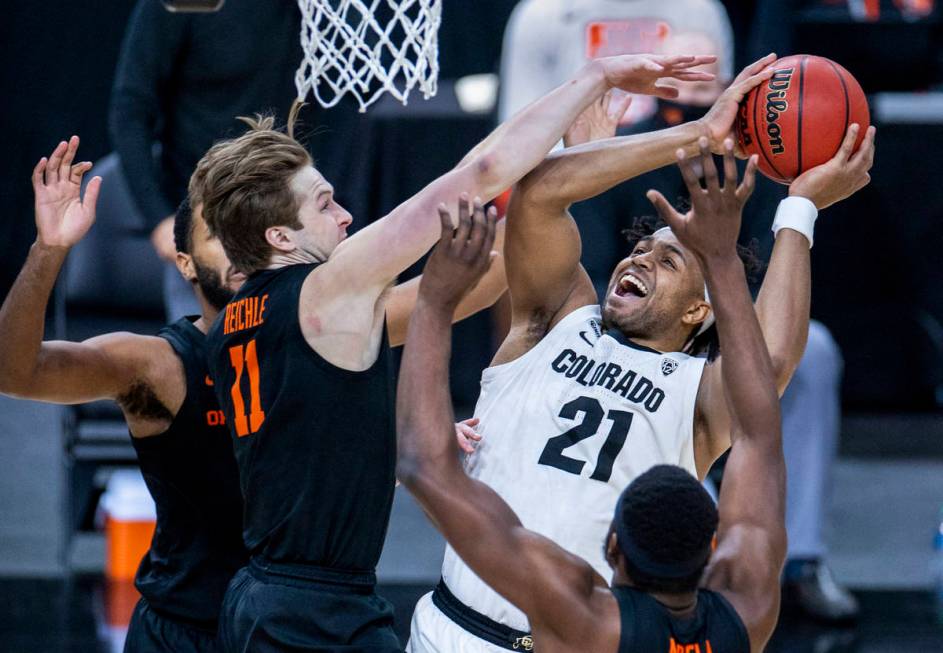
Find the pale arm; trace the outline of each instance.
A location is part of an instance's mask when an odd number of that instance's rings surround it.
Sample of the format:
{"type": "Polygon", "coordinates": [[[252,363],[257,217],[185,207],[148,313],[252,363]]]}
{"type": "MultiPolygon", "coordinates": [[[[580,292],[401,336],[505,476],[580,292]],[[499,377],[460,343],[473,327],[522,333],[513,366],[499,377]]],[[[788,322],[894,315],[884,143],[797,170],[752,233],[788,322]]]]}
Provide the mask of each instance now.
{"type": "Polygon", "coordinates": [[[686,80],[711,79],[711,75],[687,71],[693,67],[709,61],[714,57],[658,57],[646,55],[633,55],[596,60],[590,63],[575,77],[521,110],[498,130],[498,136],[488,139],[473,157],[433,182],[382,219],[363,229],[338,247],[326,265],[339,271],[336,276],[338,285],[355,292],[364,286],[385,288],[403,270],[414,262],[433,245],[438,235],[436,208],[440,203],[451,201],[462,192],[487,202],[515,183],[541,161],[583,109],[611,87],[669,96],[676,94],[675,90],[659,86],[656,81],[665,77],[686,80]],[[359,273],[352,278],[341,271],[355,269],[359,273]]]}
{"type": "Polygon", "coordinates": [[[769,77],[771,72],[763,69],[776,58],[772,54],[747,67],[721,96],[702,120],[647,134],[601,140],[554,152],[521,181],[511,201],[507,254],[508,278],[515,320],[522,327],[537,315],[555,315],[565,306],[573,308],[596,300],[591,282],[579,263],[580,247],[579,232],[567,209],[572,203],[593,197],[631,178],[673,162],[676,150],[682,149],[689,154],[696,151],[698,137],[707,137],[712,148],[719,149],[719,143],[731,130],[740,101],[746,93],[769,77]]]}

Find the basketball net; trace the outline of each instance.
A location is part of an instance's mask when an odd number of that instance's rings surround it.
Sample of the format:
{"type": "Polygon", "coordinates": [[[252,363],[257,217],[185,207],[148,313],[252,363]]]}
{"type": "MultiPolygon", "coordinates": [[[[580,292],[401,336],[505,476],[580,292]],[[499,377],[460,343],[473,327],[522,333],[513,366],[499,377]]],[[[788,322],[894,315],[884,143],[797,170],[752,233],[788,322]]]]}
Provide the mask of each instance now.
{"type": "Polygon", "coordinates": [[[299,100],[303,101],[310,91],[324,108],[335,106],[347,92],[355,96],[362,113],[386,91],[406,105],[411,90],[418,85],[426,100],[436,94],[438,70],[438,30],[441,20],[441,0],[297,0],[302,16],[301,43],[304,56],[295,77],[299,100]],[[392,17],[383,24],[376,14],[378,9],[392,11],[392,17]]]}

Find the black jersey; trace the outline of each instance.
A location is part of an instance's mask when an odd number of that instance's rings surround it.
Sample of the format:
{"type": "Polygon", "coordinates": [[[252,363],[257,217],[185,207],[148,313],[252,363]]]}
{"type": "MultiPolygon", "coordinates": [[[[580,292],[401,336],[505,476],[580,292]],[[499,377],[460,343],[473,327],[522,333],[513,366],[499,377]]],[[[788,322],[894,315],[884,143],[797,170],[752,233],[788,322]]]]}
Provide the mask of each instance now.
{"type": "Polygon", "coordinates": [[[247,562],[247,554],[241,538],[242,501],[232,446],[207,375],[205,335],[186,317],[160,330],[158,335],[168,341],[183,363],[186,381],[186,396],[170,427],[162,434],[144,438],[132,438],[144,479],[156,503],[157,523],[150,549],[141,562],[135,580],[136,587],[152,609],[214,629],[227,585],[237,570],[247,562]]]}
{"type": "Polygon", "coordinates": [[[302,283],[316,266],[312,263],[256,272],[248,279],[209,332],[210,373],[234,442],[245,505],[244,538],[251,553],[279,563],[296,563],[349,571],[373,571],[379,558],[391,510],[395,479],[394,375],[385,330],[378,358],[369,369],[357,373],[336,367],[319,356],[304,339],[299,321],[299,302],[302,283]]]}
{"type": "Polygon", "coordinates": [[[620,640],[619,653],[633,653],[639,651],[655,653],[751,653],[749,637],[742,621],[728,601],[718,593],[703,589],[699,590],[695,614],[687,619],[677,619],[665,607],[647,593],[629,587],[619,586],[611,588],[619,604],[622,630],[620,640]]]}

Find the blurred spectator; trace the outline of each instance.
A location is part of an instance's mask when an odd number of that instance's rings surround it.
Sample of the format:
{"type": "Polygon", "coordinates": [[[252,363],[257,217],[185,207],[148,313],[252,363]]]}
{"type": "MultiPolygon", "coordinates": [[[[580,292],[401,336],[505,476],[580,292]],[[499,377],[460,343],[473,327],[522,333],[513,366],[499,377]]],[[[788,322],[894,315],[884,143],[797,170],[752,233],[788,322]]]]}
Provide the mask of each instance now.
{"type": "Polygon", "coordinates": [[[293,72],[302,58],[299,41],[300,13],[294,0],[274,0],[263,10],[255,0],[228,0],[217,14],[168,13],[158,0],[139,0],[127,27],[114,85],[109,123],[113,143],[119,154],[129,188],[147,224],[156,252],[165,260],[164,295],[168,321],[199,312],[193,293],[174,267],[173,212],[186,193],[189,176],[200,158],[215,141],[241,129],[234,117],[272,109],[284,115],[295,96],[293,72]]]}
{"type": "MultiPolygon", "coordinates": [[[[175,256],[172,233],[173,211],[185,195],[189,178],[198,160],[215,141],[240,133],[245,127],[234,118],[271,110],[283,121],[296,95],[293,76],[302,58],[300,42],[301,16],[296,0],[227,0],[219,12],[204,14],[166,12],[159,0],[139,0],[128,24],[114,84],[109,122],[113,145],[119,154],[129,187],[152,235],[152,241],[160,257],[171,262],[175,256]]],[[[198,311],[191,289],[169,263],[163,282],[168,321],[198,311]]],[[[330,178],[336,178],[345,160],[342,139],[332,138],[319,141],[318,166],[330,178]]],[[[347,106],[328,113],[317,108],[317,123],[339,129],[359,115],[347,106]]]]}
{"type": "MultiPolygon", "coordinates": [[[[719,72],[722,81],[733,79],[733,35],[724,9],[719,0],[528,0],[523,0],[515,9],[506,29],[501,71],[500,119],[504,120],[530,102],[568,79],[592,57],[643,52],[662,52],[666,40],[674,34],[682,32],[701,32],[721,56],[719,72]]],[[[653,98],[641,97],[636,99],[626,118],[626,124],[650,117],[655,109],[653,98]]]]}
{"type": "MultiPolygon", "coordinates": [[[[582,25],[591,24],[596,16],[611,18],[617,9],[626,8],[637,20],[668,21],[671,11],[687,15],[691,28],[673,27],[658,44],[660,53],[717,54],[717,83],[679,84],[679,97],[672,101],[654,100],[654,114],[619,130],[620,136],[660,129],[702,117],[732,77],[733,42],[727,17],[719,3],[698,1],[673,3],[560,0],[541,2],[539,11],[534,0],[524,0],[514,13],[505,38],[503,71],[511,76],[502,79],[502,116],[535,99],[536,94],[558,82],[557,69],[573,70],[586,61],[582,25]]],[[[788,474],[787,524],[790,546],[785,582],[790,594],[807,613],[823,619],[846,620],[857,615],[858,607],[853,595],[836,583],[824,561],[826,552],[822,537],[827,482],[835,456],[839,428],[841,353],[825,327],[812,321],[807,350],[783,401],[784,443],[788,474]]],[[[686,190],[676,168],[669,166],[629,181],[597,197],[571,207],[583,237],[583,263],[599,292],[604,294],[611,270],[626,255],[621,230],[631,225],[636,217],[654,213],[644,191],[654,187],[669,198],[681,198],[686,190]]],[[[758,239],[761,256],[767,260],[774,241],[770,228],[778,201],[785,196],[787,188],[758,175],[756,189],[744,212],[743,239],[758,239]]]]}
{"type": "Polygon", "coordinates": [[[841,621],[856,617],[859,606],[854,596],[836,582],[824,561],[827,551],[823,537],[823,526],[826,516],[830,472],[837,454],[840,425],[840,390],[843,364],[840,350],[826,327],[813,319],[810,323],[807,346],[802,360],[781,401],[783,426],[783,444],[787,465],[787,512],[788,554],[784,574],[784,580],[787,596],[813,616],[829,620],[841,621]]]}

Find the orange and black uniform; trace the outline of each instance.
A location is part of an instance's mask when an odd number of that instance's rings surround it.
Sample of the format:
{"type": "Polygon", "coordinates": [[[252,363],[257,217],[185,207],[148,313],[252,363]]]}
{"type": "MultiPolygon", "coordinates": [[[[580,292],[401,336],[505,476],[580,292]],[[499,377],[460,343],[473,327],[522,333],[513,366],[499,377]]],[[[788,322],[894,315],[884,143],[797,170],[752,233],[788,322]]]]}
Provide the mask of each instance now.
{"type": "Polygon", "coordinates": [[[680,619],[670,614],[668,609],[647,593],[626,586],[616,586],[611,589],[619,604],[622,629],[618,653],[633,653],[639,651],[658,653],[750,653],[751,649],[747,631],[741,619],[729,602],[719,593],[704,589],[698,590],[696,611],[690,618],[680,619]]]}
{"type": "Polygon", "coordinates": [[[305,650],[400,650],[392,628],[392,607],[374,593],[375,571],[385,536],[395,487],[395,389],[391,355],[385,334],[377,361],[366,371],[352,372],[338,368],[320,357],[305,340],[298,320],[301,286],[316,264],[291,266],[253,273],[220,316],[208,334],[210,373],[233,439],[245,503],[244,538],[252,558],[250,564],[235,576],[224,603],[220,631],[226,647],[232,651],[305,650]]]}
{"type": "Polygon", "coordinates": [[[158,335],[168,341],[183,364],[186,381],[186,397],[169,428],[159,435],[132,439],[145,482],[157,506],[157,525],[150,548],[141,562],[134,582],[141,595],[130,624],[124,651],[131,653],[210,653],[218,650],[217,623],[227,584],[248,559],[241,537],[242,505],[237,468],[227,430],[222,423],[213,388],[207,384],[206,337],[187,317],[162,329],[158,335]]]}

